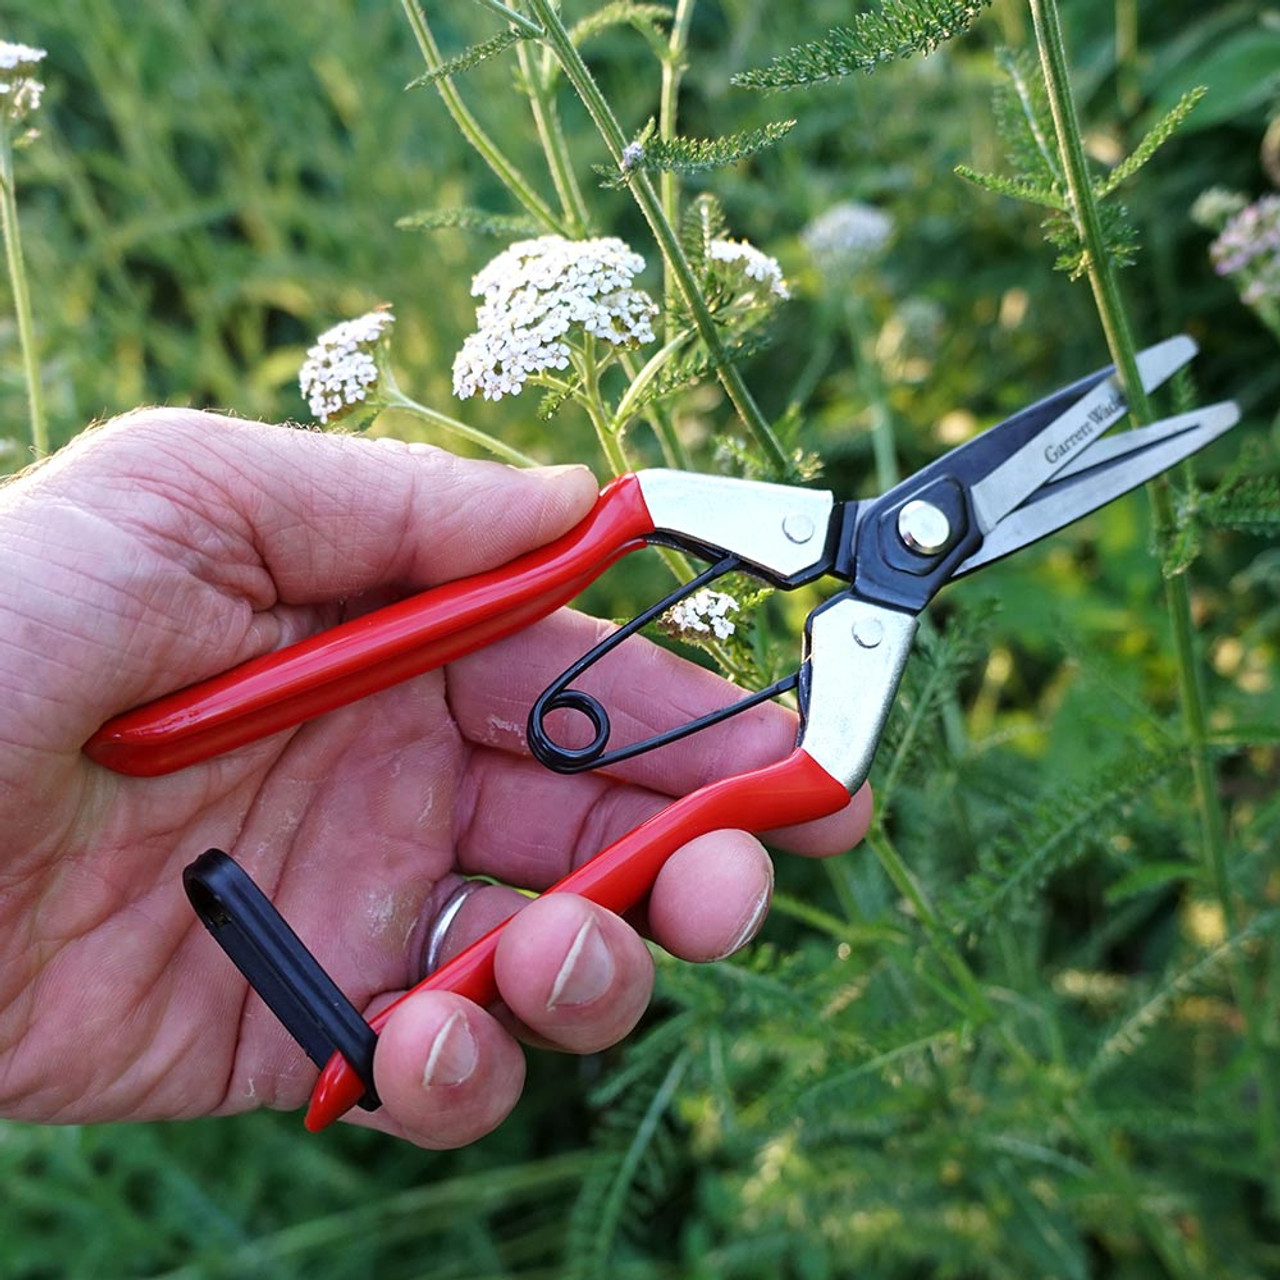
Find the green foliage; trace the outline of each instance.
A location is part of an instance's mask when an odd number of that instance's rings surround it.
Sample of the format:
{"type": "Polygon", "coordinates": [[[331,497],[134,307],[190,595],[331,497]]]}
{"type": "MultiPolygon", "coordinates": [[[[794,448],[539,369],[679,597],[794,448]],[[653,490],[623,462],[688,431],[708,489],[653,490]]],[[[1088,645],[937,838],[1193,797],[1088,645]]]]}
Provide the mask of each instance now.
{"type": "Polygon", "coordinates": [[[631,0],[616,0],[612,3],[605,3],[575,23],[570,29],[570,35],[574,45],[581,45],[596,36],[622,25],[630,25],[651,39],[659,39],[664,25],[671,18],[671,9],[668,5],[648,3],[636,3],[631,0]]]}
{"type": "Polygon", "coordinates": [[[798,46],[772,60],[768,66],[738,74],[733,83],[745,88],[771,90],[790,89],[840,79],[859,71],[870,72],[887,63],[934,51],[940,44],[966,31],[991,0],[883,0],[879,11],[858,16],[849,26],[834,28],[821,39],[798,46]]]}
{"type": "Polygon", "coordinates": [[[505,237],[536,234],[539,229],[537,223],[530,218],[492,213],[486,210],[469,207],[429,209],[402,216],[396,220],[395,226],[401,229],[432,231],[446,229],[463,229],[494,237],[505,237]]]}
{"type": "Polygon", "coordinates": [[[1181,495],[1176,505],[1176,528],[1165,554],[1165,574],[1172,575],[1184,572],[1202,554],[1204,537],[1207,531],[1229,529],[1274,539],[1280,536],[1280,480],[1273,476],[1255,473],[1255,468],[1266,464],[1257,450],[1247,450],[1217,488],[1208,493],[1188,492],[1181,495]]]}
{"type": "MultiPolygon", "coordinates": [[[[999,59],[1006,78],[993,97],[993,112],[1008,160],[1016,172],[1012,177],[980,172],[963,163],[955,167],[958,175],[980,187],[1017,200],[1041,206],[1049,211],[1042,225],[1047,241],[1060,251],[1055,266],[1077,280],[1090,265],[1078,218],[1071,205],[1064,174],[1052,143],[1054,129],[1042,79],[1030,55],[1005,51],[999,59]]],[[[1188,91],[1147,132],[1130,154],[1092,184],[1102,222],[1102,231],[1108,254],[1117,266],[1131,265],[1137,253],[1137,231],[1123,207],[1104,202],[1136,174],[1181,127],[1206,93],[1202,86],[1188,91]]]]}
{"type": "MultiPolygon", "coordinates": [[[[535,1053],[522,1106],[494,1136],[464,1152],[422,1152],[357,1128],[308,1137],[293,1116],[75,1129],[0,1123],[0,1274],[22,1280],[59,1276],[307,1276],[309,1280],[597,1276],[757,1280],[1182,1276],[1244,1280],[1275,1274],[1280,1140],[1267,1115],[1277,1096],[1277,858],[1280,847],[1280,496],[1273,422],[1280,389],[1275,342],[1207,262],[1207,238],[1184,213],[1208,186],[1255,191],[1275,42],[1248,6],[1143,5],[1138,46],[1117,51],[1111,3],[1063,5],[1115,252],[1142,230],[1133,309],[1145,341],[1182,327],[1200,337],[1203,399],[1238,396],[1243,424],[1174,479],[1176,527],[1158,535],[1139,494],[956,586],[939,600],[910,664],[873,773],[877,820],[862,847],[825,862],[777,853],[775,908],[760,940],[730,961],[697,967],[660,956],[653,1012],[619,1049],[583,1060],[535,1053]],[[1191,589],[1213,783],[1225,830],[1224,888],[1208,858],[1159,577],[1162,559],[1191,589]],[[1189,85],[1212,89],[1193,114],[1189,85]]],[[[51,48],[42,135],[15,163],[54,438],[142,402],[193,403],[281,419],[300,412],[294,376],[316,331],[386,300],[397,306],[394,361],[401,386],[545,461],[678,465],[766,478],[778,469],[723,388],[727,368],[743,378],[791,471],[847,497],[879,491],[877,438],[902,474],[1106,359],[1087,291],[1069,288],[1041,259],[1039,217],[1049,216],[1068,266],[1082,266],[1036,61],[991,52],[1029,36],[1018,6],[888,4],[850,22],[847,4],[699,6],[675,53],[671,10],[649,4],[565,4],[565,20],[628,139],[659,107],[663,74],[678,80],[679,136],[728,141],[766,134],[770,100],[726,89],[735,71],[837,24],[861,42],[794,68],[803,83],[873,64],[878,75],[807,96],[786,144],[705,174],[689,199],[676,164],[662,169],[681,251],[722,341],[702,342],[631,189],[598,191],[590,167],[611,154],[561,72],[530,76],[549,55],[535,40],[512,45],[523,74],[489,58],[434,93],[404,95],[423,58],[396,5],[18,0],[7,33],[51,48]],[[499,404],[452,401],[449,363],[475,322],[469,283],[495,246],[474,236],[400,236],[396,213],[426,207],[399,225],[513,237],[545,232],[624,236],[650,263],[642,282],[663,308],[656,342],[499,404]],[[893,219],[893,239],[845,273],[826,270],[803,238],[809,219],[852,197],[893,219]],[[792,299],[742,312],[716,279],[710,244],[746,238],[781,263],[792,299]],[[949,178],[962,161],[968,178],[1039,207],[1032,219],[949,178]],[[926,68],[895,59],[980,16],[926,68]],[[928,342],[905,343],[903,315],[924,303],[938,318],[928,342]]],[[[752,614],[722,657],[748,685],[795,668],[814,587],[750,598],[752,614]]],[[[583,607],[616,618],[669,590],[668,568],[633,557],[589,593],[583,607]]],[[[10,467],[23,466],[26,410],[15,333],[0,323],[0,410],[10,467]]],[[[451,48],[484,48],[495,20],[479,6],[427,6],[451,48]]],[[[400,412],[373,428],[441,443],[434,427],[400,412]]]]}
{"type": "Polygon", "coordinates": [[[460,53],[451,57],[410,81],[406,87],[410,89],[432,86],[441,80],[464,73],[501,54],[521,40],[528,39],[528,35],[519,29],[510,28],[486,40],[472,45],[460,53]]]}
{"type": "Polygon", "coordinates": [[[624,172],[610,175],[608,170],[600,170],[607,178],[605,186],[623,186],[635,172],[667,172],[685,175],[721,168],[739,162],[774,144],[787,135],[796,126],[794,120],[767,123],[761,127],[717,138],[661,138],[652,136],[651,127],[642,134],[635,145],[639,149],[636,158],[625,164],[624,172]]]}

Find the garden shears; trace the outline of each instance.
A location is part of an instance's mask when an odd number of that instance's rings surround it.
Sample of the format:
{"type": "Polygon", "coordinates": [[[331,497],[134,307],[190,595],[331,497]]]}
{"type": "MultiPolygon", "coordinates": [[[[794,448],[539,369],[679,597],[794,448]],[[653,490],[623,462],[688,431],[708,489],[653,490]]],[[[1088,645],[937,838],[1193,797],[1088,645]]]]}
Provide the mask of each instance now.
{"type": "MultiPolygon", "coordinates": [[[[156,775],[209,759],[461,657],[551,614],[629,552],[653,543],[675,547],[709,563],[709,569],[611,635],[562,675],[532,706],[528,728],[529,748],[543,763],[564,773],[608,766],[726,717],[794,687],[802,725],[794,750],[779,762],[713,782],[675,801],[547,891],[578,893],[620,913],[641,902],[668,856],[695,836],[725,827],[762,832],[823,817],[842,808],[867,777],[904,670],[921,612],[943,586],[1048,535],[1145,482],[1213,441],[1239,420],[1237,405],[1227,401],[1119,434],[1106,434],[1129,410],[1120,378],[1110,367],[1083,378],[945,454],[879,497],[853,502],[813,489],[666,470],[629,473],[607,485],[587,518],[556,541],[493,570],[426,591],[124,714],[103,726],[84,748],[93,760],[126,774],[156,775]],[[786,590],[829,576],[844,584],[808,616],[798,672],[711,715],[651,738],[609,749],[609,713],[593,696],[571,686],[593,662],[680,599],[735,570],[786,590]],[[564,747],[547,731],[547,716],[566,709],[586,718],[593,736],[586,746],[564,747]]],[[[297,1013],[344,1000],[318,969],[293,984],[294,1020],[284,1019],[322,1069],[307,1115],[307,1127],[319,1130],[359,1102],[376,1106],[371,1080],[372,1046],[391,1009],[366,1023],[348,1006],[344,1013],[362,1049],[335,1035],[307,1041],[296,1029],[297,1013]]],[[[413,988],[452,990],[484,1005],[498,998],[492,967],[501,925],[413,988]]],[[[1190,361],[1197,349],[1191,339],[1177,336],[1141,352],[1136,363],[1145,390],[1155,389],[1190,361]]],[[[289,979],[291,961],[268,958],[245,970],[269,1003],[289,979]]],[[[203,914],[215,936],[231,912],[218,887],[203,887],[203,914]]],[[[237,945],[267,953],[245,916],[237,945]]],[[[253,919],[266,928],[268,903],[253,919]]]]}

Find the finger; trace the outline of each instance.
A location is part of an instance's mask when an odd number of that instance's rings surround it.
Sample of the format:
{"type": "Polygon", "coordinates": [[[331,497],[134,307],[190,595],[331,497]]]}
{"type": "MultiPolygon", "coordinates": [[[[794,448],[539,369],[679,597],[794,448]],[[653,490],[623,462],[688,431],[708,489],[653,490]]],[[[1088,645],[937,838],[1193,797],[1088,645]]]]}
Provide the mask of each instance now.
{"type": "Polygon", "coordinates": [[[425,585],[477,572],[550,540],[584,517],[597,497],[597,487],[586,467],[517,469],[500,463],[464,459],[427,445],[292,430],[186,410],[156,409],[135,413],[88,437],[82,450],[70,450],[65,471],[79,454],[95,454],[99,477],[134,473],[143,491],[185,498],[189,513],[208,519],[226,534],[251,541],[284,601],[309,602],[350,595],[388,583],[425,585]]]}
{"type": "Polygon", "coordinates": [[[574,1053],[594,1053],[615,1043],[631,1031],[647,1007],[653,984],[653,962],[639,936],[615,914],[572,894],[553,894],[532,901],[504,927],[495,956],[495,971],[499,992],[509,1011],[541,1041],[574,1053]]]}
{"type": "Polygon", "coordinates": [[[420,992],[398,1006],[381,1032],[374,1061],[375,1083],[386,1114],[377,1116],[378,1128],[393,1128],[425,1148],[442,1149],[465,1145],[491,1131],[509,1114],[520,1096],[525,1074],[524,1056],[518,1044],[492,1015],[462,997],[446,992],[420,992]]]}
{"type": "MultiPolygon", "coordinates": [[[[527,754],[526,722],[536,697],[607,631],[609,625],[571,611],[561,611],[534,626],[452,664],[447,671],[451,707],[463,734],[474,743],[527,754]]],[[[734,685],[641,637],[632,637],[574,684],[601,700],[611,720],[610,749],[631,744],[728,705],[744,696],[734,685]]],[[[679,795],[716,779],[760,767],[784,757],[794,745],[798,727],[797,714],[771,701],[667,746],[610,768],[610,774],[669,795],[679,795]]],[[[574,726],[560,722],[550,727],[570,745],[574,726]]]]}
{"type": "Polygon", "coordinates": [[[649,900],[647,914],[649,931],[654,940],[675,956],[698,963],[721,959],[737,951],[754,937],[767,915],[773,887],[773,866],[761,843],[740,831],[722,831],[699,837],[676,852],[663,867],[655,881],[649,900]]]}
{"type": "MultiPolygon", "coordinates": [[[[459,869],[467,874],[488,876],[529,889],[544,890],[672,802],[668,795],[589,773],[565,777],[554,775],[535,762],[499,751],[473,748],[469,755],[453,833],[459,869]],[[511,814],[519,814],[519,822],[511,822],[511,814]]],[[[871,794],[865,786],[842,810],[821,820],[768,834],[769,842],[808,856],[831,856],[848,850],[864,836],[871,814],[871,794]]]]}
{"type": "Polygon", "coordinates": [[[103,647],[114,652],[109,712],[197,680],[298,636],[296,608],[385,588],[416,589],[500,564],[563,533],[586,514],[597,496],[595,482],[584,468],[519,470],[495,463],[465,460],[425,446],[295,431],[183,410],[148,410],[86,435],[14,488],[29,484],[53,499],[58,527],[42,534],[53,555],[67,551],[58,590],[77,599],[80,614],[96,619],[95,634],[82,637],[86,663],[103,647]]]}

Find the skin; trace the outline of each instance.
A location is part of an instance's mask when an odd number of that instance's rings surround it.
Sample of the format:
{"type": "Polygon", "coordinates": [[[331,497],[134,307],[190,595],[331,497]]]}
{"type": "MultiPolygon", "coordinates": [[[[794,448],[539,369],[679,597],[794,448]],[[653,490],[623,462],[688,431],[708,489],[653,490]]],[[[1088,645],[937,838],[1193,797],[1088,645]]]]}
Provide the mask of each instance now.
{"type": "MultiPolygon", "coordinates": [[[[49,1123],[171,1118],[305,1104],[316,1071],[225,959],[192,914],[181,888],[181,868],[210,845],[231,851],[270,896],[356,1005],[371,1014],[419,979],[429,926],[462,875],[482,874],[540,891],[680,793],[784,755],[794,740],[795,718],[775,705],[621,768],[615,777],[551,775],[526,756],[522,725],[533,697],[600,634],[601,624],[567,610],[487,650],[224,757],[158,779],[125,778],[89,762],[79,748],[101,723],[120,712],[412,592],[500,564],[565,532],[591,508],[597,485],[585,468],[521,471],[396,442],[314,434],[179,410],[146,410],[99,428],[0,490],[0,970],[0,1115],[49,1123]]],[[[590,1054],[628,1034],[651,996],[652,963],[641,933],[685,959],[711,961],[748,941],[764,918],[773,874],[763,846],[742,832],[718,832],[687,845],[664,867],[645,910],[630,922],[570,895],[531,901],[498,886],[471,895],[444,938],[447,958],[520,906],[495,962],[503,1006],[488,1012],[451,993],[422,993],[396,1011],[381,1037],[374,1070],[384,1109],[350,1117],[432,1148],[464,1144],[492,1129],[516,1105],[525,1072],[520,1040],[590,1054]]],[[[603,667],[597,692],[613,712],[619,740],[713,708],[735,696],[729,685],[643,641],[631,641],[603,667]]],[[[871,810],[865,789],[836,816],[777,835],[776,843],[810,855],[836,854],[862,838],[871,810]]]]}

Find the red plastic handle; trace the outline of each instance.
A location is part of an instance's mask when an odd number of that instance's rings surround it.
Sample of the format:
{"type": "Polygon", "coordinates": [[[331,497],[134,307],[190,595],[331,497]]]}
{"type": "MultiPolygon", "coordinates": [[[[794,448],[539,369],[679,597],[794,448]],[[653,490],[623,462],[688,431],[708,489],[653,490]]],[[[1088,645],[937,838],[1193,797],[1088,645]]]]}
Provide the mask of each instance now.
{"type": "MultiPolygon", "coordinates": [[[[674,802],[549,889],[547,893],[575,893],[619,913],[634,907],[648,892],[663,864],[677,849],[698,835],[725,828],[760,832],[815,819],[840,810],[848,801],[850,792],[802,749],[797,748],[785,759],[767,767],[710,784],[674,802]]],[[[369,1022],[379,1032],[397,1005],[418,990],[450,990],[486,1006],[498,998],[493,961],[504,922],[432,974],[369,1022]]],[[[313,1091],[305,1122],[311,1131],[323,1129],[356,1104],[364,1092],[362,1082],[343,1057],[335,1054],[324,1068],[313,1091]]]]}
{"type": "Polygon", "coordinates": [[[91,759],[119,772],[143,777],[167,773],[257,740],[442,665],[515,632],[564,605],[620,557],[642,545],[654,526],[635,475],[626,475],[606,486],[591,513],[560,539],[499,568],[435,588],[228,671],[108,721],[84,747],[91,759]]]}

